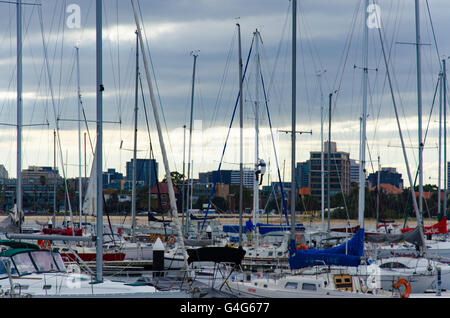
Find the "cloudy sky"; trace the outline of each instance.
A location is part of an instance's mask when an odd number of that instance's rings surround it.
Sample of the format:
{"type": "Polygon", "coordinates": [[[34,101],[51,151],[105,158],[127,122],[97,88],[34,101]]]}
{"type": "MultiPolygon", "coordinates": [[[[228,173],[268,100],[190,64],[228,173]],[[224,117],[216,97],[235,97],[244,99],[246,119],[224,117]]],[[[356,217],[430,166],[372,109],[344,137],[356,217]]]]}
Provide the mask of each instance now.
{"type": "MultiPolygon", "coordinates": [[[[291,128],[291,70],[292,8],[290,0],[139,0],[139,8],[144,21],[147,51],[151,57],[157,97],[171,170],[183,171],[183,157],[188,158],[183,126],[189,124],[193,61],[192,51],[198,52],[196,73],[193,117],[194,121],[191,159],[194,164],[194,174],[218,168],[238,92],[238,43],[236,22],[241,25],[242,53],[245,64],[256,28],[260,33],[259,51],[272,130],[271,132],[261,82],[255,80],[255,56],[250,57],[244,89],[244,139],[244,162],[246,167],[251,167],[254,157],[255,100],[259,102],[260,142],[260,157],[270,164],[270,180],[276,180],[276,150],[279,168],[286,181],[290,181],[290,136],[279,131],[291,128]]],[[[77,88],[75,46],[79,46],[81,94],[91,138],[95,138],[95,59],[95,0],[29,0],[23,7],[23,87],[24,91],[23,168],[34,165],[53,166],[53,131],[58,121],[61,147],[58,151],[58,166],[61,167],[59,153],[63,155],[67,175],[71,177],[78,175],[77,88]],[[48,51],[49,77],[44,56],[44,46],[48,51]],[[80,10],[79,20],[74,16],[73,5],[80,10]]],[[[308,160],[310,151],[320,151],[321,129],[321,106],[324,106],[324,135],[328,139],[328,95],[333,91],[331,134],[340,151],[350,152],[351,158],[358,160],[362,95],[362,45],[364,1],[298,0],[297,28],[297,130],[313,133],[297,135],[296,156],[299,161],[308,160]]],[[[104,0],[103,4],[104,144],[104,169],[113,168],[125,174],[125,164],[132,156],[133,143],[135,71],[135,24],[131,4],[129,0],[104,0]]],[[[394,89],[411,169],[414,173],[417,167],[418,121],[415,42],[414,1],[375,1],[381,10],[383,44],[389,56],[389,67],[394,80],[394,89]]],[[[446,37],[450,4],[443,0],[421,1],[420,8],[422,54],[423,128],[428,130],[424,154],[424,182],[438,184],[439,98],[432,105],[441,59],[450,52],[446,37]]],[[[377,155],[383,167],[397,167],[408,186],[404,160],[382,53],[378,29],[369,29],[369,96],[367,130],[367,171],[377,170],[377,155]]],[[[3,151],[2,161],[12,178],[16,176],[16,128],[10,125],[16,124],[16,8],[14,4],[0,3],[0,124],[0,146],[3,151]]],[[[239,169],[239,117],[235,116],[221,169],[239,169]]],[[[139,95],[138,158],[149,158],[149,140],[143,102],[139,95]]],[[[151,139],[156,158],[161,163],[160,150],[146,82],[143,75],[144,96],[149,122],[151,139]]],[[[88,139],[86,153],[89,173],[92,160],[92,153],[88,139]]],[[[83,122],[82,138],[87,129],[83,122]]],[[[141,59],[141,74],[145,75],[141,59]]],[[[81,151],[84,159],[84,143],[81,151]]]]}

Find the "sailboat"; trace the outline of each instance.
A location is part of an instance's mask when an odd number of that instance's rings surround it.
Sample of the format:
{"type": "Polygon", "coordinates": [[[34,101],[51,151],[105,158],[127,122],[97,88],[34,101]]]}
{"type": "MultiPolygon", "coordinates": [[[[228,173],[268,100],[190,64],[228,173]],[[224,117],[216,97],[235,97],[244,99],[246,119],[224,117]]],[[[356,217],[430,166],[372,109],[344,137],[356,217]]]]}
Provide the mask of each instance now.
{"type": "MultiPolygon", "coordinates": [[[[247,280],[243,279],[233,279],[228,282],[228,287],[236,293],[250,297],[334,297],[371,297],[378,296],[390,297],[377,288],[373,289],[368,288],[367,284],[348,274],[339,273],[331,274],[327,271],[311,275],[295,274],[287,274],[280,277],[259,277],[247,280]]],[[[360,229],[351,240],[333,248],[322,250],[296,249],[295,222],[295,190],[292,190],[291,213],[292,217],[289,250],[289,263],[291,271],[320,264],[331,265],[360,266],[364,250],[364,228],[360,229]]],[[[292,181],[293,189],[295,189],[295,162],[296,96],[296,31],[297,2],[293,0],[292,5],[292,133],[292,181]]]]}
{"type": "Polygon", "coordinates": [[[53,250],[42,249],[34,244],[3,239],[0,243],[2,250],[0,254],[0,279],[2,279],[2,293],[0,297],[5,298],[90,298],[94,297],[109,298],[138,298],[173,297],[185,298],[189,296],[186,292],[176,291],[158,291],[155,287],[144,284],[127,284],[122,282],[109,280],[95,281],[90,275],[82,274],[79,267],[75,265],[66,266],[60,254],[53,250]]]}

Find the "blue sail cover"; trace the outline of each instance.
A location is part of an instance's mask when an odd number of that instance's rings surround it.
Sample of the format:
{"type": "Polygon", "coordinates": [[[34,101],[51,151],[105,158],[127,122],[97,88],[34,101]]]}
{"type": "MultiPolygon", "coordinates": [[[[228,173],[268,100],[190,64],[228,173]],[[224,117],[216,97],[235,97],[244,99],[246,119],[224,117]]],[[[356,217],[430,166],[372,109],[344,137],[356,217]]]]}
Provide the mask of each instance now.
{"type": "MultiPolygon", "coordinates": [[[[290,225],[271,224],[257,223],[256,225],[258,228],[260,234],[262,235],[266,234],[270,232],[279,231],[290,231],[291,229],[290,225]]],[[[296,231],[305,231],[305,226],[304,228],[303,224],[299,223],[300,224],[296,224],[296,231]]]]}
{"type": "Polygon", "coordinates": [[[328,265],[355,266],[360,265],[360,259],[364,253],[364,229],[359,229],[357,233],[349,240],[347,242],[332,248],[324,249],[306,249],[296,250],[290,254],[289,260],[290,268],[292,269],[296,269],[318,265],[328,265]]]}

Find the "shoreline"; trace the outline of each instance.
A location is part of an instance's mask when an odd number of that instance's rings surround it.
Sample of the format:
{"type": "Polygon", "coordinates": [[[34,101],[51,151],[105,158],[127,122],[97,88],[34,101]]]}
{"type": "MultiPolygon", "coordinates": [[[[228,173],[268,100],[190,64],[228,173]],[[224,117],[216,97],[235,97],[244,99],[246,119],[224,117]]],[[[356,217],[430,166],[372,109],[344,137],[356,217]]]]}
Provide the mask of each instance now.
{"type": "MultiPolygon", "coordinates": [[[[285,216],[272,216],[268,217],[264,216],[259,218],[259,223],[285,224],[285,216]]],[[[355,226],[359,223],[357,219],[346,220],[342,219],[331,219],[329,223],[333,226],[342,227],[347,225],[351,226],[355,226]]],[[[299,215],[296,218],[296,222],[302,223],[304,225],[321,225],[321,218],[312,218],[299,215]]],[[[219,222],[222,224],[239,224],[239,215],[219,215],[219,222]]],[[[40,223],[47,222],[53,217],[50,215],[44,215],[38,216],[34,215],[32,216],[25,216],[25,223],[32,223],[36,221],[40,223]]],[[[131,221],[131,216],[119,216],[115,215],[109,217],[109,218],[112,223],[118,223],[129,224],[131,221]]],[[[143,224],[148,223],[147,216],[137,216],[135,221],[139,224],[143,224]]],[[[424,221],[425,226],[429,226],[437,223],[437,218],[426,218],[424,221]]],[[[417,223],[415,218],[409,218],[406,225],[410,227],[415,227],[417,223]]],[[[376,219],[364,219],[365,225],[374,226],[376,225],[376,219]]],[[[87,217],[83,216],[83,222],[95,222],[96,218],[92,216],[87,217]]],[[[404,219],[396,219],[394,223],[399,226],[403,226],[404,222],[404,219]]],[[[57,223],[62,223],[65,217],[63,216],[56,216],[57,223]]],[[[247,213],[242,219],[244,224],[248,220],[249,216],[247,213]]],[[[79,216],[74,214],[73,219],[74,223],[79,221],[79,216]]],[[[0,215],[0,222],[6,219],[8,215],[0,215]]],[[[108,216],[103,216],[104,224],[107,224],[108,220],[108,216]]],[[[170,221],[172,217],[164,217],[164,219],[170,221]]],[[[328,220],[325,218],[325,224],[328,225],[328,220]]],[[[181,215],[179,215],[180,223],[182,219],[181,215]]],[[[161,215],[156,218],[162,219],[161,215]]]]}

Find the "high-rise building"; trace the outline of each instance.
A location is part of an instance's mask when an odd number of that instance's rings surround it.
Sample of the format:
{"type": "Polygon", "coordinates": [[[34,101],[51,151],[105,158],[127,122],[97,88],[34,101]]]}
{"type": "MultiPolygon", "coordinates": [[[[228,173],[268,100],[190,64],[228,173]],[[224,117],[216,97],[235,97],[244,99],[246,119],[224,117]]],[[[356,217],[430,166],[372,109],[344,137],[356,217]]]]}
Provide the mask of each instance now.
{"type": "MultiPolygon", "coordinates": [[[[402,175],[396,171],[396,168],[388,167],[384,168],[382,168],[379,174],[380,182],[380,184],[390,184],[398,188],[399,189],[403,189],[403,182],[402,175]]],[[[377,186],[377,182],[378,172],[373,173],[369,174],[368,179],[369,185],[371,188],[377,186]]]]}
{"type": "MultiPolygon", "coordinates": [[[[342,192],[348,195],[350,188],[350,162],[349,153],[345,152],[338,152],[335,141],[330,143],[330,154],[328,154],[328,142],[324,142],[324,170],[325,174],[324,179],[324,188],[325,198],[328,194],[328,172],[330,179],[330,196],[342,192]]],[[[320,201],[321,195],[321,151],[314,151],[310,153],[310,169],[309,178],[310,192],[312,196],[317,197],[320,201]]]]}
{"type": "Polygon", "coordinates": [[[8,179],[8,173],[5,167],[3,166],[5,165],[0,164],[0,179],[8,179]]]}
{"type": "MultiPolygon", "coordinates": [[[[231,185],[240,185],[240,170],[220,170],[219,172],[216,170],[214,171],[199,173],[199,181],[201,184],[214,183],[214,182],[231,185]]],[[[243,185],[246,187],[251,188],[253,187],[253,183],[255,179],[255,173],[253,170],[243,168],[243,185]]]]}
{"type": "Polygon", "coordinates": [[[305,161],[307,162],[298,162],[296,166],[296,182],[297,188],[301,189],[299,188],[309,187],[309,176],[310,164],[310,160],[305,161]]]}
{"type": "Polygon", "coordinates": [[[351,183],[355,183],[359,185],[359,174],[360,164],[355,161],[357,160],[351,159],[350,160],[350,181],[351,183]]]}
{"type": "Polygon", "coordinates": [[[104,188],[108,188],[113,184],[114,184],[116,188],[118,184],[120,188],[120,181],[123,180],[123,174],[118,172],[116,172],[116,170],[112,168],[113,169],[108,169],[107,172],[103,172],[103,186],[104,188]]]}
{"type": "MultiPolygon", "coordinates": [[[[137,165],[136,170],[136,181],[145,183],[143,184],[148,186],[150,179],[151,181],[150,187],[156,186],[156,181],[158,177],[158,164],[155,159],[137,159],[136,161],[137,165]]],[[[126,163],[126,180],[131,181],[133,180],[133,159],[126,163]]]]}

